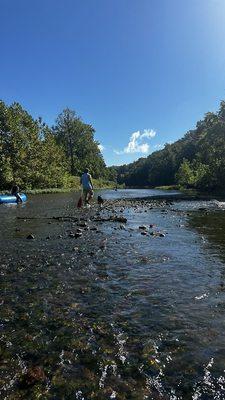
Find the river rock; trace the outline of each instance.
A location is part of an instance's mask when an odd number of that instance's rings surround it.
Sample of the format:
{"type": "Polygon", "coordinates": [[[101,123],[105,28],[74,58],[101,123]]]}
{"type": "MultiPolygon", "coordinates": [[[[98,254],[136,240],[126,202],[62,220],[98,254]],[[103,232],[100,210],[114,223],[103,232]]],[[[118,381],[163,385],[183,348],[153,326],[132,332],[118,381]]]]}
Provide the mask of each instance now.
{"type": "Polygon", "coordinates": [[[74,238],[75,237],[75,233],[71,232],[70,232],[68,236],[71,238],[74,238]]]}
{"type": "Polygon", "coordinates": [[[142,231],[141,234],[142,235],[146,236],[148,233],[146,231],[142,231]]]}
{"type": "Polygon", "coordinates": [[[111,219],[116,222],[126,223],[127,222],[127,218],[126,218],[122,216],[113,216],[111,219]]]}
{"type": "Polygon", "coordinates": [[[121,230],[126,230],[126,229],[125,225],[121,224],[120,227],[121,230]]]}
{"type": "Polygon", "coordinates": [[[83,227],[83,228],[87,227],[87,222],[85,221],[83,221],[78,224],[79,227],[83,227]]]}
{"type": "Polygon", "coordinates": [[[74,236],[76,238],[80,238],[82,236],[82,232],[76,232],[74,236]]]}
{"type": "Polygon", "coordinates": [[[138,227],[140,228],[138,229],[143,230],[147,230],[147,226],[143,225],[142,225],[138,227]]]}
{"type": "Polygon", "coordinates": [[[31,240],[35,239],[35,236],[33,234],[29,234],[26,238],[29,240],[31,240]]]}

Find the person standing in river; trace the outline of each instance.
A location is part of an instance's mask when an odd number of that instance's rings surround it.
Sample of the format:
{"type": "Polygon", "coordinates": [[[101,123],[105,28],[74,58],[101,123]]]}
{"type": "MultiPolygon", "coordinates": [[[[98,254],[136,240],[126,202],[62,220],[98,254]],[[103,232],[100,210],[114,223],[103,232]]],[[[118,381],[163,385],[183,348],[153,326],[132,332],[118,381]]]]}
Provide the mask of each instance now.
{"type": "Polygon", "coordinates": [[[84,200],[85,204],[89,204],[90,200],[92,199],[94,195],[93,188],[92,178],[89,172],[88,168],[86,168],[83,173],[80,180],[81,186],[82,184],[84,200]]]}

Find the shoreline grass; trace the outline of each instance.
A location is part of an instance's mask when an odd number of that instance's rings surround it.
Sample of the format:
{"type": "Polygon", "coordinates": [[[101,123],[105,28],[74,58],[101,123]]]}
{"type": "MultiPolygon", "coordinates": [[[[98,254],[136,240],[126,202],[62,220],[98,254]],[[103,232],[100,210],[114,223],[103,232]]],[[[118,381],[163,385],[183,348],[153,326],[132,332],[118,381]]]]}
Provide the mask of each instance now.
{"type": "MultiPolygon", "coordinates": [[[[81,190],[81,186],[80,185],[79,180],[76,176],[73,183],[75,183],[69,187],[43,188],[36,188],[32,189],[28,188],[21,188],[20,192],[28,194],[43,194],[60,193],[64,193],[81,190]]],[[[94,190],[105,189],[111,189],[115,187],[116,183],[112,181],[108,181],[103,179],[93,179],[94,190]]],[[[10,194],[10,190],[2,190],[4,189],[0,190],[0,194],[10,194]]],[[[123,186],[119,186],[117,187],[121,187],[123,186]]]]}

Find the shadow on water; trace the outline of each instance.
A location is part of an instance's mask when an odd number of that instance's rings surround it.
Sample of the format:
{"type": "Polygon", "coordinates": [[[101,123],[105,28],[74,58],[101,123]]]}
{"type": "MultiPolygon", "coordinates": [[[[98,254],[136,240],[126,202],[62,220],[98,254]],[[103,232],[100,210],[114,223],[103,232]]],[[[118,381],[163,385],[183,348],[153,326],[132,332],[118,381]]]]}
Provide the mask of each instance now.
{"type": "Polygon", "coordinates": [[[215,210],[210,212],[206,211],[201,213],[193,214],[190,219],[190,226],[197,230],[201,234],[203,238],[207,239],[207,243],[206,245],[211,253],[216,255],[220,257],[225,262],[225,211],[221,210],[215,210]]]}

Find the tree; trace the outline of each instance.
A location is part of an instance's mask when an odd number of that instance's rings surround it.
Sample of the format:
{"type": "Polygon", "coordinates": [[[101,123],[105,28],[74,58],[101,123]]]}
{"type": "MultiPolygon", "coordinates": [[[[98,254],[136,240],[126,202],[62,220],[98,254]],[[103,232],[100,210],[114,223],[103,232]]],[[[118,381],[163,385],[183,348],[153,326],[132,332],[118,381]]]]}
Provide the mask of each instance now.
{"type": "Polygon", "coordinates": [[[89,167],[94,177],[104,176],[106,172],[106,167],[101,153],[99,149],[98,144],[94,139],[95,130],[92,126],[83,122],[76,114],[76,112],[67,108],[57,117],[54,130],[58,144],[63,146],[68,162],[68,167],[72,175],[80,174],[85,167],[89,167]]]}

